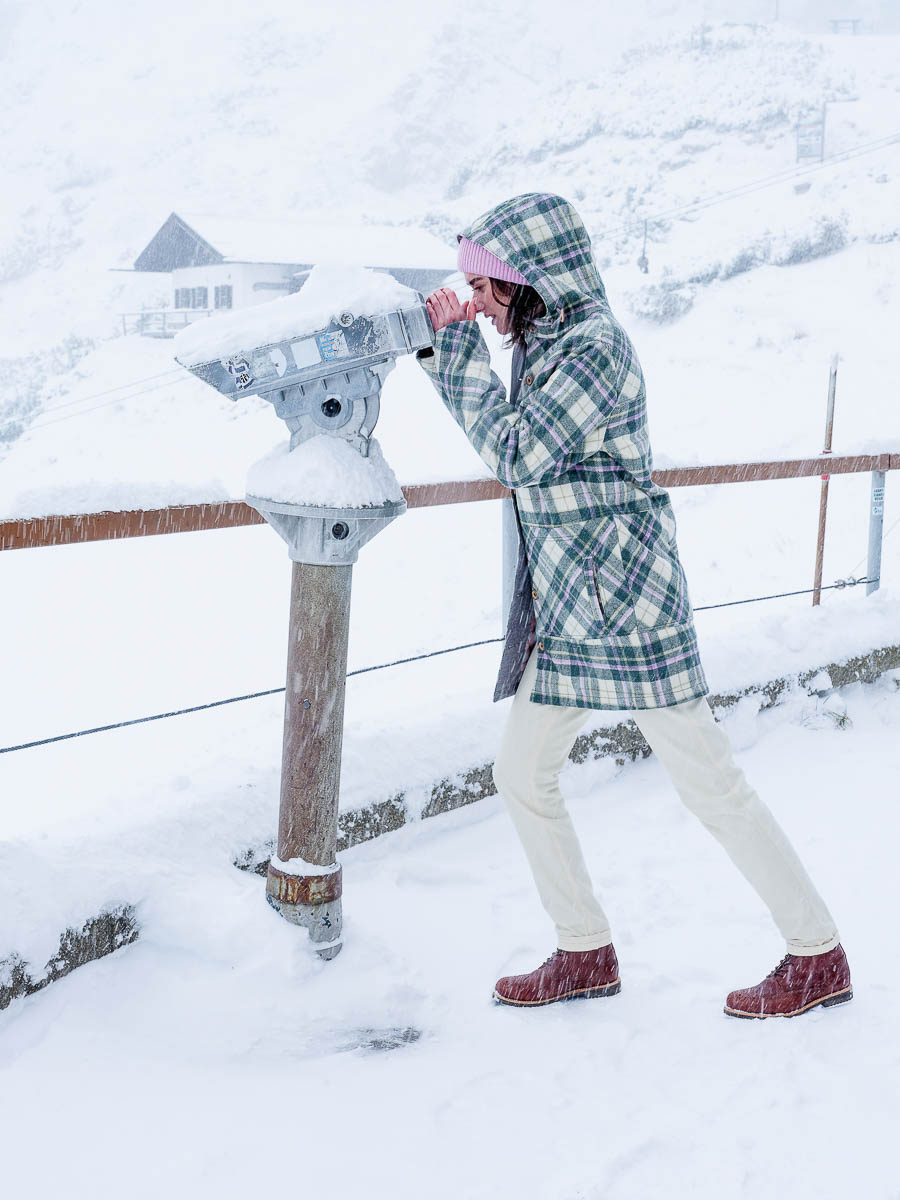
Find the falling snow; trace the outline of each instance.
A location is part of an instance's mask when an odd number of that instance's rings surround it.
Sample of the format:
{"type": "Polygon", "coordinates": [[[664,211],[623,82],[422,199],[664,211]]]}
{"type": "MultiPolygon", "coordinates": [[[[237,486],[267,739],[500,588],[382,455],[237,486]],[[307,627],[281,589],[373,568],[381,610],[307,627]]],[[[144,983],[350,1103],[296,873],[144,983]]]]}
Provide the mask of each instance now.
{"type": "MultiPolygon", "coordinates": [[[[567,765],[562,783],[613,926],[624,986],[619,996],[523,1013],[491,1006],[493,981],[544,960],[554,941],[508,818],[496,797],[422,821],[436,794],[492,761],[507,712],[490,701],[499,647],[490,645],[353,676],[347,684],[341,810],[349,820],[375,803],[406,821],[401,829],[343,852],[344,951],[328,964],[265,903],[263,879],[233,864],[266,854],[277,825],[284,697],[279,694],[0,756],[0,990],[54,958],[61,933],[122,904],[134,905],[140,939],[0,1012],[0,1180],[6,1194],[94,1200],[245,1196],[275,1181],[306,1194],[400,1200],[647,1200],[660,1194],[709,1200],[898,1200],[897,956],[885,925],[900,903],[897,877],[900,671],[838,690],[826,669],[767,709],[756,691],[723,717],[740,763],[788,831],[837,917],[854,975],[854,1003],[789,1022],[730,1022],[720,1012],[726,992],[762,978],[782,946],[755,896],[679,802],[655,759],[621,766],[612,758],[567,765]]],[[[825,16],[815,0],[602,0],[511,0],[430,8],[412,0],[287,8],[281,0],[236,0],[228,10],[167,0],[111,19],[106,1],[0,6],[5,220],[0,238],[0,520],[242,499],[246,487],[279,500],[361,506],[398,498],[400,485],[484,478],[484,468],[409,356],[388,377],[368,462],[318,438],[289,454],[271,404],[255,396],[229,401],[176,364],[323,327],[339,311],[384,311],[411,295],[387,274],[320,264],[295,297],[199,322],[176,341],[122,335],[122,314],[172,309],[172,276],[130,269],[170,211],[206,210],[233,229],[326,228],[321,263],[355,259],[353,229],[402,247],[426,229],[454,260],[455,232],[505,195],[544,189],[570,196],[590,227],[613,308],[635,341],[645,369],[656,467],[813,456],[821,449],[829,362],[839,352],[834,453],[900,453],[894,378],[900,243],[897,188],[898,0],[865,0],[825,16]],[[826,110],[826,163],[796,163],[796,121],[826,110]],[[862,36],[832,34],[830,16],[859,17],[862,36]]],[[[268,527],[0,553],[0,747],[278,687],[285,682],[291,563],[268,527]]],[[[364,548],[354,569],[348,667],[354,671],[500,635],[500,508],[488,502],[411,510],[364,548]]],[[[713,691],[736,691],[895,643],[900,622],[900,480],[888,474],[882,590],[829,591],[816,611],[805,596],[697,613],[698,636],[713,691]]],[[[681,554],[698,608],[811,584],[819,479],[673,489],[681,554]]],[[[832,477],[824,582],[864,571],[870,478],[832,477]]],[[[506,378],[510,355],[486,327],[495,367],[506,378]]]]}

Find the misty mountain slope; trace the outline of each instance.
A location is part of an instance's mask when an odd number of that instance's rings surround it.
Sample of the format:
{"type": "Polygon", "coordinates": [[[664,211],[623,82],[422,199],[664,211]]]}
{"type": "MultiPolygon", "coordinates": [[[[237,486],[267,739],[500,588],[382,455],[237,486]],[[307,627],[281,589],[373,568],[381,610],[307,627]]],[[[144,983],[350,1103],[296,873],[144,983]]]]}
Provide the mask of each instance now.
{"type": "MultiPolygon", "coordinates": [[[[343,23],[314,8],[288,21],[278,0],[238,5],[228,22],[209,3],[184,6],[165,0],[136,19],[111,14],[103,0],[82,0],[48,26],[40,7],[19,6],[0,82],[0,101],[9,118],[0,148],[17,187],[5,194],[0,257],[0,303],[4,316],[0,356],[31,349],[70,334],[110,335],[115,309],[163,292],[159,280],[109,276],[107,267],[128,267],[173,207],[258,216],[331,211],[356,220],[429,221],[448,237],[486,203],[511,191],[553,187],[571,196],[598,233],[793,164],[793,125],[800,108],[879,89],[893,72],[891,39],[865,39],[865,72],[855,69],[861,38],[813,39],[763,25],[666,33],[666,22],[612,31],[604,6],[584,2],[561,6],[571,17],[548,30],[535,5],[486,4],[458,19],[402,4],[376,13],[361,3],[348,3],[343,23]]],[[[604,254],[619,247],[604,234],[604,254]]]]}
{"type": "Polygon", "coordinates": [[[548,100],[500,130],[483,155],[474,151],[455,184],[465,195],[448,203],[447,230],[501,197],[522,190],[556,190],[573,198],[591,227],[600,267],[634,265],[646,243],[651,273],[645,278],[633,272],[634,311],[663,320],[677,318],[690,307],[697,287],[768,263],[789,264],[833,253],[856,240],[883,242],[900,237],[896,146],[880,147],[849,161],[825,165],[737,197],[727,198],[728,191],[795,171],[795,125],[802,112],[820,111],[828,100],[826,154],[845,154],[900,130],[895,39],[867,39],[863,49],[851,39],[812,40],[758,26],[717,29],[635,49],[599,79],[567,81],[548,100]]]}
{"type": "MultiPolygon", "coordinates": [[[[81,356],[121,333],[118,313],[169,302],[169,277],[109,271],[128,267],[172,208],[297,219],[327,210],[331,219],[421,224],[452,242],[456,231],[487,205],[519,190],[557,190],[573,198],[593,230],[598,258],[622,319],[646,318],[648,346],[656,323],[679,322],[711,285],[747,271],[834,255],[857,240],[882,243],[898,237],[897,147],[890,147],[685,214],[681,209],[793,167],[797,113],[829,100],[827,153],[842,152],[890,133],[896,120],[898,79],[894,38],[810,38],[784,27],[699,25],[706,5],[644,1],[625,17],[617,7],[570,0],[557,6],[550,26],[535,0],[512,6],[499,0],[446,12],[403,3],[374,11],[358,0],[344,5],[342,22],[313,7],[286,16],[278,0],[237,5],[227,18],[210,4],[183,6],[164,0],[136,21],[99,0],[79,0],[49,24],[42,6],[6,5],[7,50],[0,79],[0,100],[9,116],[0,147],[18,186],[4,193],[0,248],[0,359],[9,384],[0,403],[0,456],[42,412],[81,396],[144,377],[138,362],[163,350],[120,351],[83,360],[97,384],[70,375],[81,356]],[[648,275],[637,270],[646,220],[648,275]]],[[[61,424],[71,448],[92,421],[61,424]]],[[[748,6],[722,3],[717,12],[739,18],[748,6]]]]}

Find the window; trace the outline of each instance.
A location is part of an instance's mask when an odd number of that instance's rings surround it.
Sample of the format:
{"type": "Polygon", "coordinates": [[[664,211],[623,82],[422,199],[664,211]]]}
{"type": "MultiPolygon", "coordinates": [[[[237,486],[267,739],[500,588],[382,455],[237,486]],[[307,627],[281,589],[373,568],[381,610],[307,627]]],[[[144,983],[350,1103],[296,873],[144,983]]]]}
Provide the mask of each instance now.
{"type": "MultiPolygon", "coordinates": [[[[193,288],[176,288],[174,293],[175,301],[175,308],[208,308],[208,287],[195,287],[193,288]]],[[[217,307],[231,307],[230,295],[231,289],[227,288],[229,295],[227,303],[219,304],[218,299],[219,288],[216,289],[217,301],[217,307]]]]}
{"type": "Polygon", "coordinates": [[[232,307],[232,285],[221,285],[214,288],[214,304],[216,309],[232,307]]]}

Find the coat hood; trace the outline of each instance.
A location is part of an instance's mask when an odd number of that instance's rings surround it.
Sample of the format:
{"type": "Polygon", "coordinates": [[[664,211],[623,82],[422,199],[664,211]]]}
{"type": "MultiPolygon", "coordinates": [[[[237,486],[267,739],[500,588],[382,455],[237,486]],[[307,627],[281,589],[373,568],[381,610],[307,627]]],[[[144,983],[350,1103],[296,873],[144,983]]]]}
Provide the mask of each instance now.
{"type": "Polygon", "coordinates": [[[577,313],[585,314],[593,310],[609,312],[604,288],[594,260],[590,239],[583,222],[569,202],[556,194],[528,193],[511,198],[483,214],[460,234],[488,250],[503,262],[520,272],[541,297],[547,307],[547,315],[534,321],[534,334],[538,337],[557,336],[567,318],[577,313]]]}

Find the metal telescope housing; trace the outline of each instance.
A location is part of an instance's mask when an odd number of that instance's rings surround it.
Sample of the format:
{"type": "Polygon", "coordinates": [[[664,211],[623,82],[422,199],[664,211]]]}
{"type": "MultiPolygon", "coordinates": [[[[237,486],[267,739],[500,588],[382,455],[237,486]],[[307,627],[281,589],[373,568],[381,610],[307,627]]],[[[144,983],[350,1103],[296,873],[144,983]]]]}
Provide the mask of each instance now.
{"type": "MultiPolygon", "coordinates": [[[[291,432],[290,450],[314,436],[325,434],[347,441],[364,457],[368,457],[370,440],[379,415],[381,388],[398,357],[433,345],[432,327],[422,296],[416,292],[417,304],[378,315],[357,315],[343,310],[323,329],[194,365],[184,364],[195,375],[232,399],[259,394],[270,401],[291,432]]],[[[264,496],[248,494],[247,500],[283,538],[293,561],[322,565],[355,563],[360,548],[407,508],[403,500],[359,508],[342,508],[277,502],[264,496]]]]}

